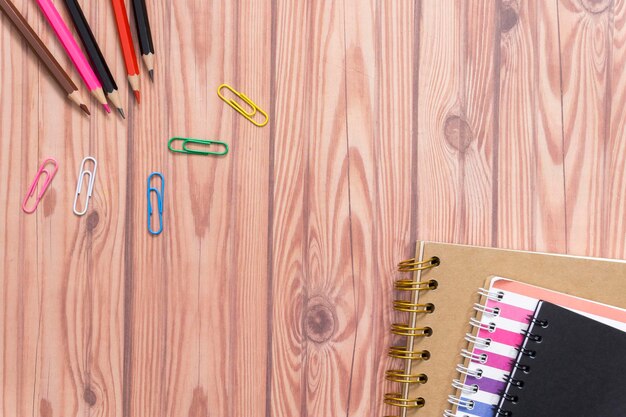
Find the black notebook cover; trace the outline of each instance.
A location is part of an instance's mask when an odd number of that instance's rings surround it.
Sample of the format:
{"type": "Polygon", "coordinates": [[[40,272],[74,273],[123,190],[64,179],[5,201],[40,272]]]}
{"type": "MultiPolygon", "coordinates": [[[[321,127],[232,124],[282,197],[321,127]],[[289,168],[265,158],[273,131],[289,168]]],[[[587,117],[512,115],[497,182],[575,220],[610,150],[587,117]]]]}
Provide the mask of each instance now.
{"type": "Polygon", "coordinates": [[[497,416],[528,417],[626,417],[626,333],[548,302],[540,301],[518,356],[515,366],[498,407],[497,416]]]}

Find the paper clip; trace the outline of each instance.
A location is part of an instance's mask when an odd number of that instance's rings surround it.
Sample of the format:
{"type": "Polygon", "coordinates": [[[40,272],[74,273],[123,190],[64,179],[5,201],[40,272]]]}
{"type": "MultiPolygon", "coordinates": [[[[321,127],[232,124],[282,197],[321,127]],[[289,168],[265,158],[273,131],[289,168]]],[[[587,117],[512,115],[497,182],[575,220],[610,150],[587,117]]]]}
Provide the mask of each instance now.
{"type": "Polygon", "coordinates": [[[92,157],[85,157],[82,161],[80,167],[77,183],[75,197],[73,207],[73,212],[78,216],[82,216],[87,212],[90,198],[91,198],[94,185],[97,167],[97,161],[92,157]],[[89,177],[87,192],[87,197],[83,211],[77,211],[77,205],[78,199],[82,189],[83,181],[85,176],[89,177]],[[84,169],[85,164],[88,160],[93,162],[93,171],[89,171],[84,169]]]}
{"type": "Polygon", "coordinates": [[[219,141],[204,140],[192,138],[174,137],[168,141],[168,149],[173,152],[188,154],[199,155],[214,155],[219,156],[228,154],[229,149],[227,143],[219,141]],[[210,149],[211,145],[216,145],[221,147],[224,149],[221,151],[214,151],[193,149],[187,146],[187,144],[192,144],[207,145],[210,149]],[[181,149],[177,149],[172,147],[172,143],[176,141],[182,141],[181,149]]]}
{"type": "Polygon", "coordinates": [[[269,122],[269,117],[266,112],[261,109],[244,94],[237,91],[233,89],[229,84],[223,84],[218,87],[217,92],[218,96],[243,116],[255,125],[259,127],[265,126],[269,122]],[[252,110],[252,112],[248,112],[244,110],[242,106],[233,99],[228,99],[221,93],[222,89],[227,89],[246,103],[252,110]],[[254,118],[257,112],[261,114],[265,117],[264,121],[260,123],[255,121],[254,118]]]}
{"type": "Polygon", "coordinates": [[[53,157],[48,157],[42,163],[22,203],[22,210],[28,214],[32,214],[37,208],[42,198],[49,186],[58,169],[58,162],[53,157]],[[27,209],[27,204],[30,198],[34,195],[38,182],[43,174],[45,174],[46,178],[39,193],[36,198],[34,207],[31,209],[27,209]],[[53,164],[53,170],[50,171],[44,167],[49,163],[53,164]]]}
{"type": "Polygon", "coordinates": [[[149,176],[147,180],[147,200],[148,204],[147,215],[147,225],[149,233],[153,235],[158,235],[162,232],[163,228],[163,205],[164,183],[164,179],[161,173],[157,172],[152,172],[149,176]],[[153,212],[153,209],[150,197],[152,192],[156,193],[159,218],[159,227],[158,231],[154,231],[151,226],[151,220],[153,212]],[[153,176],[158,176],[161,180],[161,185],[160,190],[151,186],[151,180],[153,176]]]}

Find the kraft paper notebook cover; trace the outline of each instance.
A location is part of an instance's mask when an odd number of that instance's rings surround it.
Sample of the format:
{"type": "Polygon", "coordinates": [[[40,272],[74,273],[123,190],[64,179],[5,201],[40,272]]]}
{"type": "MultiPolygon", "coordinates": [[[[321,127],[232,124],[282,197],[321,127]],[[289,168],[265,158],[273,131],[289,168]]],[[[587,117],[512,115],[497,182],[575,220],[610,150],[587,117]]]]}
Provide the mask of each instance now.
{"type": "Polygon", "coordinates": [[[391,392],[385,399],[388,404],[400,406],[400,411],[389,415],[439,417],[449,408],[448,396],[458,394],[451,386],[451,382],[459,377],[456,365],[463,362],[460,352],[469,345],[464,336],[470,330],[469,319],[475,317],[474,304],[482,300],[476,294],[478,288],[489,285],[490,277],[496,275],[621,308],[626,308],[626,262],[620,261],[506,250],[429,242],[417,242],[415,259],[400,265],[400,270],[407,271],[405,277],[396,283],[396,296],[400,301],[394,303],[396,310],[405,311],[402,322],[392,324],[392,332],[409,337],[395,338],[389,354],[402,360],[394,360],[387,378],[396,382],[388,384],[391,392]]]}

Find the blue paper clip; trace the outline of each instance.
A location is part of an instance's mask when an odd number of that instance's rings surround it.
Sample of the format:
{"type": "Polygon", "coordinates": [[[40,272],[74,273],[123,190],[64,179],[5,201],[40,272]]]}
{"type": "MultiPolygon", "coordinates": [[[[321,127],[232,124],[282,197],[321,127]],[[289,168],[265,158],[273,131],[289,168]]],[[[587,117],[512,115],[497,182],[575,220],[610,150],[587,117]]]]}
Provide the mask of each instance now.
{"type": "Polygon", "coordinates": [[[147,180],[147,201],[148,205],[147,212],[147,225],[149,233],[153,235],[158,235],[162,232],[163,228],[163,205],[164,183],[164,179],[161,173],[157,172],[152,172],[149,176],[147,180]],[[158,231],[154,231],[151,227],[151,220],[153,212],[153,209],[150,196],[153,191],[156,194],[157,200],[159,219],[159,227],[158,231]],[[158,176],[161,180],[161,185],[160,190],[151,186],[151,180],[153,176],[158,176]]]}

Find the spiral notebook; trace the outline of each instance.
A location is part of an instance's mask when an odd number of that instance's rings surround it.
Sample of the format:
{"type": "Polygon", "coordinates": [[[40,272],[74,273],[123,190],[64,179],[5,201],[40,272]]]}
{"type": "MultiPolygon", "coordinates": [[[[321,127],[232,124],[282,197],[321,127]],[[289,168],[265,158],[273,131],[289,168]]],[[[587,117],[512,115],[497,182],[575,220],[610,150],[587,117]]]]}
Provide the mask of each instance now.
{"type": "Polygon", "coordinates": [[[598,321],[546,301],[540,301],[532,317],[532,322],[517,356],[514,368],[498,407],[498,415],[506,417],[538,417],[542,416],[561,417],[619,417],[624,416],[626,405],[624,378],[626,374],[626,333],[598,321]]]}
{"type": "Polygon", "coordinates": [[[394,302],[395,309],[404,312],[406,319],[392,325],[392,333],[399,335],[388,353],[392,357],[387,374],[389,393],[385,395],[385,402],[390,408],[398,407],[397,412],[387,409],[386,415],[440,417],[450,409],[449,396],[460,397],[462,386],[450,387],[453,380],[462,381],[463,374],[458,366],[467,359],[459,354],[471,346],[466,338],[469,328],[469,319],[476,316],[475,305],[481,303],[481,297],[476,295],[477,289],[489,284],[492,276],[503,276],[516,281],[621,308],[626,308],[626,262],[622,261],[516,251],[429,242],[417,242],[415,258],[401,263],[398,268],[406,274],[394,284],[399,299],[394,302]]]}
{"type": "Polygon", "coordinates": [[[464,363],[456,366],[461,376],[452,383],[459,393],[449,396],[448,401],[459,408],[451,407],[446,412],[446,416],[465,417],[492,417],[497,416],[498,405],[514,367],[513,363],[518,356],[518,350],[524,341],[524,334],[528,331],[532,317],[541,300],[551,301],[598,322],[622,331],[626,331],[626,310],[499,277],[493,277],[488,288],[479,290],[483,295],[481,302],[474,305],[476,316],[470,319],[470,326],[474,329],[465,336],[469,346],[460,353],[465,359],[464,363]]]}

